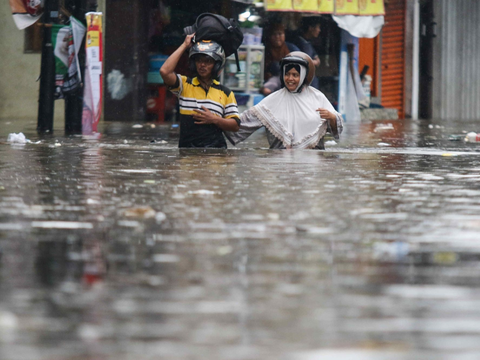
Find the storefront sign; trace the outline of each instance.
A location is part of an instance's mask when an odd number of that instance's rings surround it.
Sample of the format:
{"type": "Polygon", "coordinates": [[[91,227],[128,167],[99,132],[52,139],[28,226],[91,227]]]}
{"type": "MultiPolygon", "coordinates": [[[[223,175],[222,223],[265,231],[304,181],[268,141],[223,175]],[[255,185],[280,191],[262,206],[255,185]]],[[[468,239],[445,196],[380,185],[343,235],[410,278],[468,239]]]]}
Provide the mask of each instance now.
{"type": "Polygon", "coordinates": [[[348,15],[374,16],[385,15],[384,0],[266,0],[266,11],[288,11],[307,12],[323,14],[348,15]]]}
{"type": "Polygon", "coordinates": [[[385,13],[385,9],[383,0],[358,0],[359,2],[359,14],[362,15],[384,15],[385,13]]]}
{"type": "Polygon", "coordinates": [[[85,81],[83,107],[82,124],[82,133],[86,135],[90,135],[97,132],[97,127],[101,114],[102,92],[102,32],[102,13],[94,12],[90,12],[86,14],[87,25],[85,81]]]}
{"type": "Polygon", "coordinates": [[[310,12],[317,13],[318,11],[318,0],[293,0],[293,4],[294,8],[295,11],[306,12],[310,12]]]}
{"type": "Polygon", "coordinates": [[[267,11],[293,11],[292,0],[267,0],[266,3],[266,7],[267,11]]]}
{"type": "Polygon", "coordinates": [[[335,13],[337,15],[357,15],[359,14],[358,1],[359,0],[336,0],[335,13]]]}
{"type": "Polygon", "coordinates": [[[330,14],[334,13],[335,4],[335,0],[318,0],[318,12],[321,13],[326,14],[330,14]]]}

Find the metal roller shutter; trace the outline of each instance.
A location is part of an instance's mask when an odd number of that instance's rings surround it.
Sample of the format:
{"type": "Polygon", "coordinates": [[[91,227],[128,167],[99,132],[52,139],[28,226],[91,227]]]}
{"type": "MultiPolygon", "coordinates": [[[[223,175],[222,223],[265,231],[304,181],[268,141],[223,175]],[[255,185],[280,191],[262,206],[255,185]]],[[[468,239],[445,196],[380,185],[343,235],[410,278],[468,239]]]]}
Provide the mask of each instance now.
{"type": "Polygon", "coordinates": [[[385,23],[382,33],[381,78],[381,103],[385,107],[398,109],[399,118],[404,118],[404,92],[405,60],[405,22],[406,0],[390,0],[386,6],[385,23]]]}

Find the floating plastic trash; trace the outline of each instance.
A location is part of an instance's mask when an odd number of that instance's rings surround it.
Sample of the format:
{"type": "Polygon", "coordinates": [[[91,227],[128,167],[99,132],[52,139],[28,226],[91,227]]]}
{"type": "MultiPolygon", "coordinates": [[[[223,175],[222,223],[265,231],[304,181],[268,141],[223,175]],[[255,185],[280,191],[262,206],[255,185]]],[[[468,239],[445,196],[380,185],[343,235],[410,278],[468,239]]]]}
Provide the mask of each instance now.
{"type": "Polygon", "coordinates": [[[25,144],[31,141],[27,139],[26,139],[25,135],[21,132],[17,134],[16,133],[12,133],[8,135],[7,142],[15,143],[20,144],[25,144]]]}

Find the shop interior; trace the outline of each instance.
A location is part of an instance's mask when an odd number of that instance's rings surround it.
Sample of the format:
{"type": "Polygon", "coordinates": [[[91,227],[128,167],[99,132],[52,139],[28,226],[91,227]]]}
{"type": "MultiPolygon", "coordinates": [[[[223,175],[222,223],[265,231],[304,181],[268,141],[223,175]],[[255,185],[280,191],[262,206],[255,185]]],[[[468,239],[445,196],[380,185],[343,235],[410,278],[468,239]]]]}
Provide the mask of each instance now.
{"type": "MultiPolygon", "coordinates": [[[[264,97],[260,92],[264,83],[265,37],[264,29],[273,23],[282,23],[285,28],[285,41],[290,42],[298,35],[301,18],[312,14],[291,12],[266,12],[263,6],[263,1],[251,3],[227,0],[204,2],[192,0],[179,1],[173,0],[152,0],[149,21],[149,33],[148,37],[149,63],[148,81],[149,93],[147,105],[147,120],[158,122],[175,122],[177,118],[177,98],[167,91],[159,74],[159,69],[165,60],[184,40],[183,29],[195,23],[197,16],[206,12],[220,14],[227,18],[233,18],[238,20],[244,34],[244,44],[239,48],[240,71],[238,70],[233,56],[228,58],[220,79],[221,83],[234,91],[240,111],[256,104],[264,97]]],[[[321,63],[316,68],[316,75],[319,80],[319,90],[323,92],[335,107],[338,103],[339,61],[341,38],[341,30],[330,15],[315,15],[320,21],[320,35],[310,41],[319,57],[321,63]]],[[[188,67],[188,55],[184,54],[176,70],[180,74],[191,76],[188,67]]]]}

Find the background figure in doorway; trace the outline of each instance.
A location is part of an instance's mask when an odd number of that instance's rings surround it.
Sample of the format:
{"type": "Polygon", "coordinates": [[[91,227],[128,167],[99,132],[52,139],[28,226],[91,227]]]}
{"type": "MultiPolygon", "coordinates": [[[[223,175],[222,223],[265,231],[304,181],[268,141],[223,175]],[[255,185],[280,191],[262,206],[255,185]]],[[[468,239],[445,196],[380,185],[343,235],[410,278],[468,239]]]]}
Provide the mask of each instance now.
{"type": "MultiPolygon", "coordinates": [[[[321,31],[320,24],[320,16],[310,16],[308,17],[303,17],[301,21],[301,25],[298,33],[294,40],[294,44],[303,52],[307,54],[311,57],[316,68],[320,65],[320,60],[318,55],[316,51],[310,41],[318,37],[321,31]]],[[[319,90],[319,79],[315,76],[312,81],[311,86],[319,90]]]]}
{"type": "Polygon", "coordinates": [[[265,39],[266,37],[265,45],[265,74],[264,78],[265,82],[261,89],[261,93],[266,96],[281,88],[280,75],[280,62],[288,53],[295,51],[299,51],[298,47],[291,43],[285,42],[285,28],[283,24],[279,23],[273,23],[266,30],[265,39]]]}

